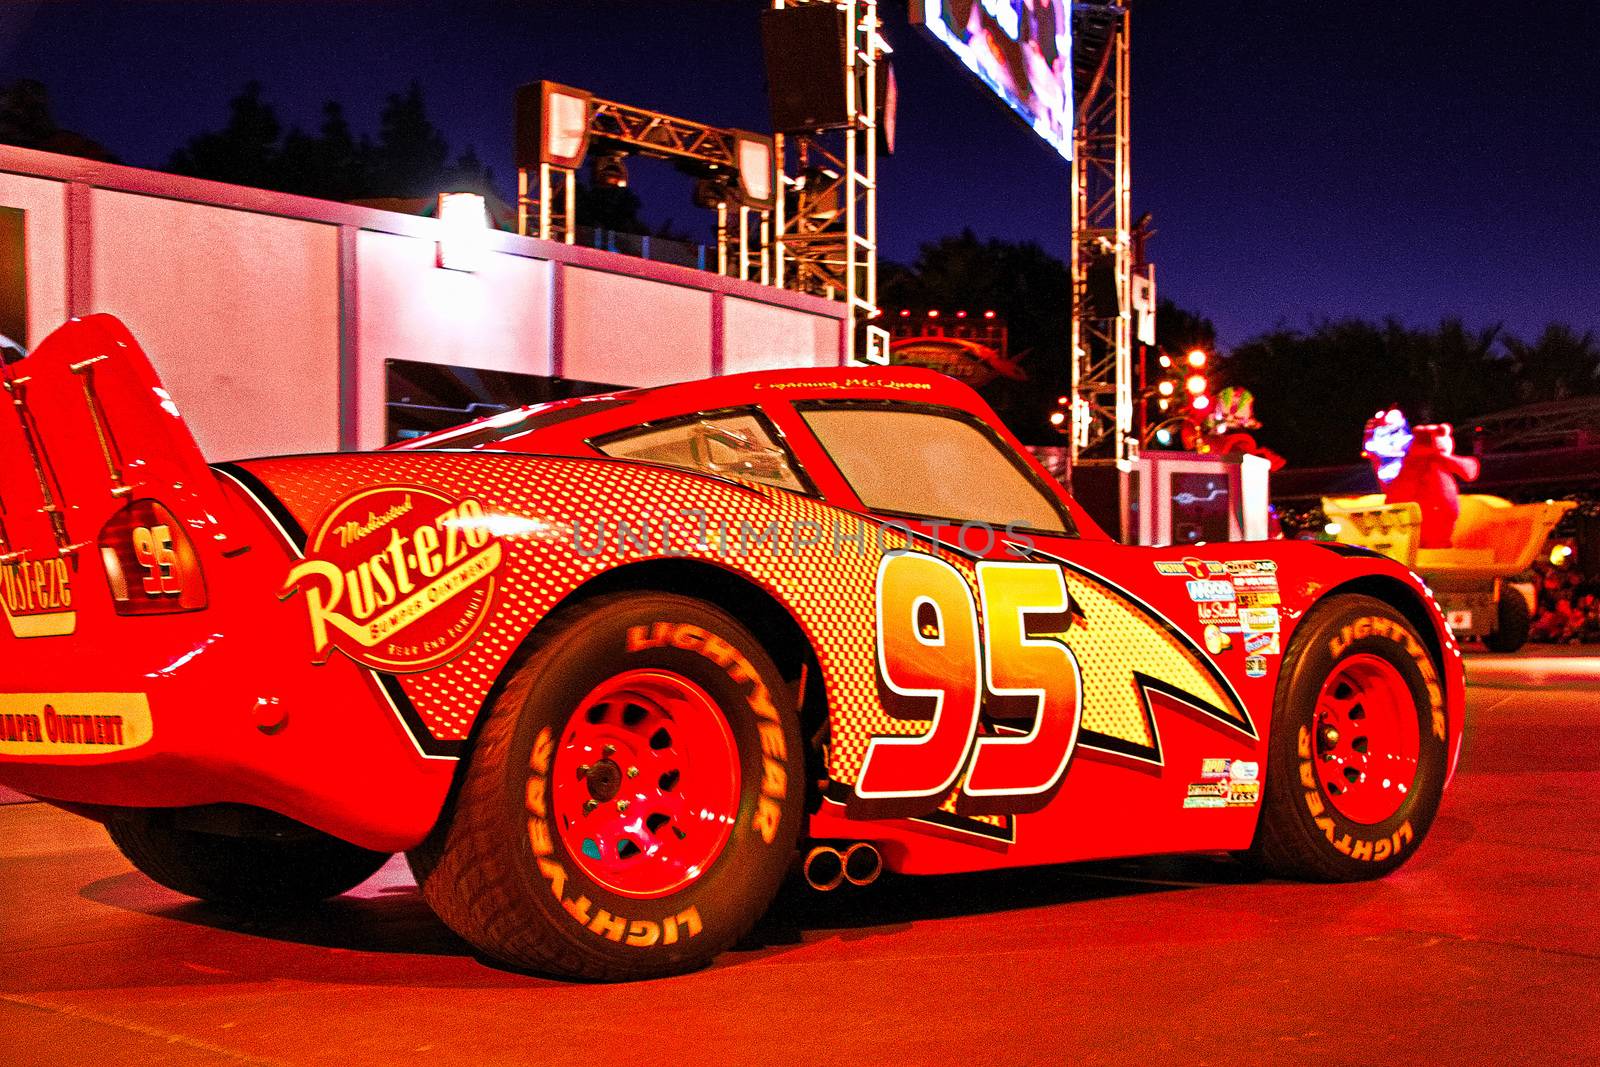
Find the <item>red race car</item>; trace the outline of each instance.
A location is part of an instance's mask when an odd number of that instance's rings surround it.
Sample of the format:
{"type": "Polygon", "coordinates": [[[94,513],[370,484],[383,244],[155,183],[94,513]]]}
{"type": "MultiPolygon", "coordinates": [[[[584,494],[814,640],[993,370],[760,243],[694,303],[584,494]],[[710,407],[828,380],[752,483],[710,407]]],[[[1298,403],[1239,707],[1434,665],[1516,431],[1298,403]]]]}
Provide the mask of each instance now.
{"type": "Polygon", "coordinates": [[[1460,654],[1426,587],[1404,567],[1354,548],[1298,543],[1125,548],[1104,536],[967,387],[916,369],[774,371],[537,405],[370,453],[290,456],[208,465],[135,340],[115,318],[73,320],[4,374],[12,411],[0,418],[0,782],[100,821],[137,868],[180,893],[229,904],[282,906],[345,892],[404,850],[428,904],[485,954],[541,972],[610,980],[668,974],[703,964],[748,931],[797,862],[819,889],[896,873],[941,873],[1155,853],[1229,850],[1280,876],[1353,880],[1390,872],[1421,845],[1458,757],[1465,704],[1460,654]]]}

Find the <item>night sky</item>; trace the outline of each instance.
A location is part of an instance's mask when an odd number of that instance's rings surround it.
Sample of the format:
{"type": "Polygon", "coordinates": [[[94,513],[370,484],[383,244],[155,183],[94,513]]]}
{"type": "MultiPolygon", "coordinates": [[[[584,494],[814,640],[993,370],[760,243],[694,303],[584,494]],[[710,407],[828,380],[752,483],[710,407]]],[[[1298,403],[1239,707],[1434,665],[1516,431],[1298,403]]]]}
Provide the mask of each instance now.
{"type": "MultiPolygon", "coordinates": [[[[1300,327],[1321,316],[1387,316],[1427,325],[1448,314],[1530,335],[1552,319],[1600,331],[1600,7],[1576,0],[1530,4],[1147,0],[1134,6],[1134,213],[1153,212],[1158,233],[1150,247],[1162,293],[1213,319],[1226,346],[1281,323],[1300,327]]],[[[0,81],[32,76],[49,86],[59,124],[98,139],[129,164],[159,166],[189,135],[224,124],[227,101],[247,79],[257,79],[285,122],[315,129],[323,99],[341,100],[355,129],[375,133],[382,97],[416,79],[454,153],[471,144],[510,197],[513,88],[541,76],[589,89],[598,95],[725,125],[767,128],[756,0],[475,3],[88,3],[8,1],[0,5],[0,81]]],[[[886,256],[908,262],[921,242],[970,227],[981,236],[1033,239],[1066,255],[1068,167],[904,20],[904,3],[885,3],[901,92],[899,153],[882,165],[881,234],[886,256]]],[[[707,220],[689,204],[689,184],[662,163],[629,164],[648,219],[703,233],[707,220]]]]}

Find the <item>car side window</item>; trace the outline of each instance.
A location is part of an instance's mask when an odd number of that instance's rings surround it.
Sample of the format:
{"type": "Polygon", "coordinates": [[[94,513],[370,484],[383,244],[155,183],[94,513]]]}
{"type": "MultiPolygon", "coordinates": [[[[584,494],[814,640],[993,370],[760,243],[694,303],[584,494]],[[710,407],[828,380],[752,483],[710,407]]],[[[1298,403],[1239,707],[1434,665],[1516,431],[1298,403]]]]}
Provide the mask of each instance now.
{"type": "Polygon", "coordinates": [[[590,442],[604,454],[614,458],[659,463],[749,481],[803,493],[812,492],[788,452],[764,418],[754,411],[707,413],[663,425],[644,426],[590,442]]]}
{"type": "Polygon", "coordinates": [[[1009,524],[1046,533],[1075,534],[1069,515],[1000,436],[974,416],[956,409],[893,403],[821,403],[796,407],[863,504],[872,512],[999,525],[1009,524]]]}

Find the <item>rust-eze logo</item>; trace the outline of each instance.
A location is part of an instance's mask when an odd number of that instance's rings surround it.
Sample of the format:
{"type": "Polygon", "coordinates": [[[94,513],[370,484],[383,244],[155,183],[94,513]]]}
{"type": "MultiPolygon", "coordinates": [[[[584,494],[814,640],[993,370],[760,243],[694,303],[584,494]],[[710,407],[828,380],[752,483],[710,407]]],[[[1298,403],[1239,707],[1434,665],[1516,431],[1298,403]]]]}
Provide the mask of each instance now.
{"type": "Polygon", "coordinates": [[[488,615],[504,550],[488,525],[482,504],[474,498],[453,499],[419,486],[390,486],[358,492],[335,504],[325,516],[308,547],[307,556],[289,571],[280,598],[302,592],[313,637],[313,663],[324,664],[335,647],[357,663],[398,674],[425,671],[444,663],[461,651],[488,615]]]}
{"type": "Polygon", "coordinates": [[[23,638],[66,635],[74,632],[76,619],[74,607],[71,569],[66,559],[56,556],[37,560],[23,558],[0,564],[0,606],[4,611],[13,636],[23,638]]]}

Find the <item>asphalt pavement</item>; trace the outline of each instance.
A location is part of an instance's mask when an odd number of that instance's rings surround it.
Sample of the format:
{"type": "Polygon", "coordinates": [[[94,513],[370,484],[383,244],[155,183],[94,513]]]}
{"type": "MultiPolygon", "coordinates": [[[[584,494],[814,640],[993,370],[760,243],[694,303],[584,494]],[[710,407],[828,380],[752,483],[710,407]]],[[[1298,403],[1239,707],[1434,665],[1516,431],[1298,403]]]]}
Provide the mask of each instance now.
{"type": "Polygon", "coordinates": [[[0,805],[0,1064],[498,1064],[1156,1064],[1600,1064],[1600,649],[1533,649],[1514,657],[1470,656],[1469,730],[1463,766],[1427,841],[1400,873],[1371,884],[1317,886],[1249,881],[1231,861],[1210,857],[1171,858],[972,876],[886,880],[866,892],[820,896],[792,885],[748,943],[699,974],[616,987],[560,982],[511,973],[479,960],[431,916],[398,858],[357,891],[296,919],[239,919],[161,889],[130,869],[98,826],[37,803],[0,805]]]}

